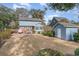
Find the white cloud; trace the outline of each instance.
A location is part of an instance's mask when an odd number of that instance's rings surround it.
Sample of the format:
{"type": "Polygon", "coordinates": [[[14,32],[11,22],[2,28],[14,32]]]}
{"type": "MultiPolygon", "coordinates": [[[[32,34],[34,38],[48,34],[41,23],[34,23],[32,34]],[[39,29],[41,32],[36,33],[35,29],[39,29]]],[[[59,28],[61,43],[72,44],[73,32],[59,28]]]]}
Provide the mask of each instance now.
{"type": "Polygon", "coordinates": [[[20,3],[20,5],[24,5],[25,6],[30,7],[32,6],[28,3],[20,3]]]}
{"type": "Polygon", "coordinates": [[[24,6],[28,9],[31,9],[31,4],[27,3],[18,3],[23,6],[24,6]]]}
{"type": "Polygon", "coordinates": [[[19,3],[17,4],[13,4],[13,8],[15,9],[18,8],[25,8],[30,9],[31,7],[32,6],[28,3],[19,3]]]}
{"type": "Polygon", "coordinates": [[[46,3],[40,3],[41,6],[47,6],[46,3]]]}
{"type": "Polygon", "coordinates": [[[44,20],[46,21],[46,25],[50,19],[51,21],[53,17],[59,17],[59,15],[57,14],[53,14],[55,15],[48,15],[44,16],[44,20]]]}
{"type": "Polygon", "coordinates": [[[57,11],[54,12],[59,14],[60,13],[63,13],[57,10],[57,11]]]}
{"type": "Polygon", "coordinates": [[[25,8],[25,6],[21,6],[17,4],[13,4],[13,7],[14,9],[19,8],[25,8]]]}
{"type": "Polygon", "coordinates": [[[48,20],[52,20],[53,17],[59,17],[59,15],[50,15],[46,18],[48,18],[48,20]]]}

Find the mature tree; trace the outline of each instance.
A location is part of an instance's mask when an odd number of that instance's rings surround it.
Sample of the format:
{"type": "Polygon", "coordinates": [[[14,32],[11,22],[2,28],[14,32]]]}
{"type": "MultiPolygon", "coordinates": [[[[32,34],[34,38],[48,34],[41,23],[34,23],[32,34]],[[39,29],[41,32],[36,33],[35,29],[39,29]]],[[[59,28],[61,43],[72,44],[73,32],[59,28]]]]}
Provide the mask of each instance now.
{"type": "Polygon", "coordinates": [[[43,10],[37,9],[39,10],[35,9],[31,9],[30,13],[32,14],[32,18],[36,18],[43,19],[44,17],[45,11],[43,10]]]}
{"type": "Polygon", "coordinates": [[[16,16],[13,10],[9,8],[2,5],[0,5],[0,26],[1,24],[0,28],[5,27],[8,27],[10,23],[12,20],[16,20],[16,16]],[[3,25],[4,25],[5,26],[3,26],[3,25]],[[1,26],[2,26],[2,27],[1,27],[1,26]]]}
{"type": "Polygon", "coordinates": [[[23,8],[17,8],[16,11],[17,19],[19,16],[20,15],[25,15],[27,18],[29,15],[29,11],[27,9],[23,8]]]}
{"type": "Polygon", "coordinates": [[[4,25],[2,21],[0,21],[0,30],[1,32],[4,28],[4,25]]]}
{"type": "Polygon", "coordinates": [[[30,14],[31,12],[32,18],[37,18],[41,20],[42,22],[43,25],[44,23],[44,19],[43,21],[45,13],[46,10],[36,9],[31,9],[30,14]]]}
{"type": "Polygon", "coordinates": [[[47,4],[49,8],[54,10],[57,11],[55,10],[62,11],[67,11],[72,9],[78,4],[72,3],[49,3],[47,4]]]}
{"type": "Polygon", "coordinates": [[[48,20],[48,21],[47,25],[50,26],[50,25],[52,21],[53,20],[48,20]]]}

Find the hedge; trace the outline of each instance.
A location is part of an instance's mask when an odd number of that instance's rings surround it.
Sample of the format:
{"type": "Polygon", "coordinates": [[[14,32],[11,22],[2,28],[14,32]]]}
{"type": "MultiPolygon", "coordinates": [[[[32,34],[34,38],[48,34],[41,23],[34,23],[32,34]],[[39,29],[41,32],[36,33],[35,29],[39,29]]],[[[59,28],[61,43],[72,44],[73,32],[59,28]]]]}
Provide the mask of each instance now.
{"type": "Polygon", "coordinates": [[[72,36],[74,36],[74,41],[78,42],[79,40],[79,33],[76,33],[72,36]]]}

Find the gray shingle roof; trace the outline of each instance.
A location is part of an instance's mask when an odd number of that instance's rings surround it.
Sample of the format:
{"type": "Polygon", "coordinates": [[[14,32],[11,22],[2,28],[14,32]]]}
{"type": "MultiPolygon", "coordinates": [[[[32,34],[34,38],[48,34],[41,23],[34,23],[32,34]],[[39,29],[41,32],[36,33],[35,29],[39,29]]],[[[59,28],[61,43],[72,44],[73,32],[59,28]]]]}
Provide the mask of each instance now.
{"type": "Polygon", "coordinates": [[[37,21],[41,22],[42,20],[41,19],[33,18],[28,18],[24,19],[18,19],[21,21],[37,21]]]}
{"type": "Polygon", "coordinates": [[[58,23],[64,26],[65,27],[70,27],[75,28],[79,28],[79,25],[74,24],[70,22],[67,18],[61,17],[54,17],[54,19],[56,19],[58,23]],[[62,21],[65,20],[64,22],[62,21]],[[67,21],[66,22],[66,20],[67,20],[67,21]]]}
{"type": "Polygon", "coordinates": [[[63,25],[65,27],[77,28],[79,28],[79,25],[74,24],[70,23],[59,22],[59,24],[63,25]]]}
{"type": "Polygon", "coordinates": [[[54,17],[54,20],[55,18],[58,22],[62,20],[67,20],[68,22],[68,19],[64,17],[54,17]]]}

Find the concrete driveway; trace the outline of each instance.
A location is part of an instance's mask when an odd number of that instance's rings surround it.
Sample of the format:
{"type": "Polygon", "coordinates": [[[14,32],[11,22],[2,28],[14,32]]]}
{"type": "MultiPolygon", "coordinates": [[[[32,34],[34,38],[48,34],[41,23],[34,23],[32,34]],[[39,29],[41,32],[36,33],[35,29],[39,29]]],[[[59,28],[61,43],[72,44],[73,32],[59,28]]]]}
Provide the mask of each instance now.
{"type": "Polygon", "coordinates": [[[29,35],[25,34],[19,34],[15,33],[13,34],[12,34],[11,38],[7,40],[7,41],[0,49],[0,55],[13,56],[32,56],[36,54],[39,50],[45,48],[49,48],[57,50],[62,52],[66,55],[74,55],[74,50],[79,47],[79,43],[78,43],[67,41],[62,40],[57,38],[44,36],[43,35],[33,34],[27,34],[29,35]]]}

